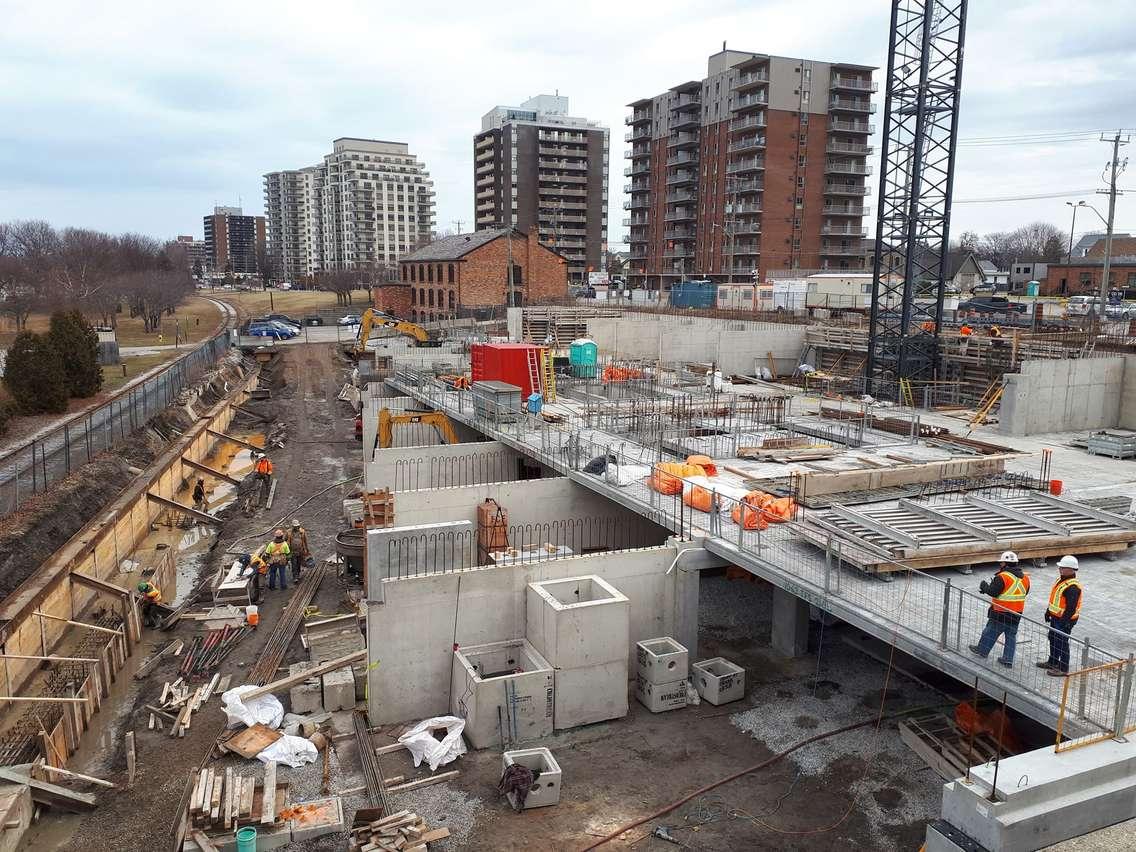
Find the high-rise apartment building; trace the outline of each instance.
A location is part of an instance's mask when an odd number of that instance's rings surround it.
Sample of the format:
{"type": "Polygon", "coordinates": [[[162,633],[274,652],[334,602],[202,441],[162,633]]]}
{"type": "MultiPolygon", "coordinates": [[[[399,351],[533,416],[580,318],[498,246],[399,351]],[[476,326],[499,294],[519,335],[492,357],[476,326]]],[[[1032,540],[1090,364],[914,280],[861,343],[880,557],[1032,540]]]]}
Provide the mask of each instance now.
{"type": "Polygon", "coordinates": [[[526,233],[536,226],[540,242],[553,247],[568,258],[569,278],[579,280],[600,269],[607,246],[607,188],[609,157],[609,130],[600,123],[568,115],[568,97],[540,94],[515,107],[497,106],[482,118],[482,131],[474,137],[475,226],[476,230],[513,226],[526,233]]]}
{"type": "Polygon", "coordinates": [[[215,272],[229,272],[243,274],[255,274],[258,270],[257,260],[259,251],[266,245],[266,222],[264,216],[246,216],[240,207],[214,207],[214,213],[203,218],[204,240],[212,268],[215,272]]]}
{"type": "Polygon", "coordinates": [[[265,211],[268,222],[268,252],[275,275],[288,279],[310,276],[318,271],[322,250],[322,222],[318,193],[322,183],[321,169],[317,166],[302,169],[275,172],[264,175],[265,211]]]}
{"type": "Polygon", "coordinates": [[[690,277],[709,277],[716,281],[746,280],[782,269],[833,270],[860,268],[866,209],[870,124],[875,105],[871,103],[873,67],[788,58],[725,49],[709,57],[707,78],[682,83],[659,95],[631,102],[626,134],[629,183],[625,186],[631,283],[666,291],[674,281],[690,277]]]}
{"type": "Polygon", "coordinates": [[[435,226],[434,186],[426,167],[402,143],[345,137],[333,141],[333,150],[320,164],[298,170],[274,172],[264,175],[265,207],[269,222],[269,253],[283,275],[296,278],[322,271],[389,268],[394,273],[399,257],[431,241],[435,226]]]}

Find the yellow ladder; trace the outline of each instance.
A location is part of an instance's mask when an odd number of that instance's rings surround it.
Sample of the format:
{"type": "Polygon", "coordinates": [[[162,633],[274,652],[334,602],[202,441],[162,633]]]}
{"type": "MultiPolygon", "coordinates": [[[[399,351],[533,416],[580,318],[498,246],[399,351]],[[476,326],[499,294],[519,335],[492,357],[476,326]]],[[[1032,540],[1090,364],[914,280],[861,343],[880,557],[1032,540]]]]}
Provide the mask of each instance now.
{"type": "Polygon", "coordinates": [[[544,402],[554,402],[556,398],[556,387],[553,360],[553,354],[551,349],[541,349],[543,378],[544,402]]]}
{"type": "Polygon", "coordinates": [[[898,381],[901,394],[901,401],[904,406],[914,408],[914,403],[911,382],[909,378],[902,378],[898,381]]]}
{"type": "Polygon", "coordinates": [[[1000,378],[993,381],[987,389],[977,408],[976,412],[970,423],[970,427],[966,434],[970,435],[977,426],[984,424],[991,411],[999,402],[1004,390],[1003,380],[1000,378]]]}

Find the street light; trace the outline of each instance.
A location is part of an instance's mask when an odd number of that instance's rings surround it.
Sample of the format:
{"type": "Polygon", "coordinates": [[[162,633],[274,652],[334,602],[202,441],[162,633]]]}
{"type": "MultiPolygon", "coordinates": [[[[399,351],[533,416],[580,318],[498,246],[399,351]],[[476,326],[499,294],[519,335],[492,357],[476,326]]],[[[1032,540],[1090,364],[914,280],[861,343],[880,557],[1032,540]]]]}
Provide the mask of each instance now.
{"type": "Polygon", "coordinates": [[[1075,203],[1066,201],[1065,204],[1072,208],[1072,220],[1070,232],[1069,245],[1067,256],[1067,262],[1071,263],[1071,254],[1073,243],[1077,208],[1087,206],[1086,202],[1082,200],[1075,203]]]}
{"type": "Polygon", "coordinates": [[[1111,256],[1111,245],[1112,223],[1093,206],[1081,200],[1077,206],[1083,206],[1093,211],[1106,227],[1108,237],[1106,241],[1105,254],[1102,273],[1102,280],[1100,289],[1101,311],[1103,316],[1104,305],[1108,304],[1109,296],[1109,279],[1111,256]]]}

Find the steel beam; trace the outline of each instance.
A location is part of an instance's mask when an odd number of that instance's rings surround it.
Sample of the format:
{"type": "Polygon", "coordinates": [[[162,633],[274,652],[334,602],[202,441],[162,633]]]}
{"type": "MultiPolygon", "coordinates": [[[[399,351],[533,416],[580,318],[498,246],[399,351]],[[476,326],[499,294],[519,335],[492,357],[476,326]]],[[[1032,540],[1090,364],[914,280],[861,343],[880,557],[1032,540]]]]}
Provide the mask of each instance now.
{"type": "Polygon", "coordinates": [[[900,499],[897,504],[903,509],[959,531],[969,534],[980,540],[995,541],[999,538],[995,533],[980,526],[944,513],[933,508],[907,499],[900,499]]]}
{"type": "Polygon", "coordinates": [[[966,503],[980,507],[996,515],[1016,520],[1030,525],[1040,530],[1066,537],[1073,535],[1073,531],[1069,527],[1054,521],[1039,518],[1029,513],[981,498],[974,496],[967,496],[966,503]]]}
{"type": "Polygon", "coordinates": [[[923,544],[918,536],[898,529],[888,524],[839,504],[833,504],[829,509],[829,511],[868,530],[875,532],[908,547],[919,549],[923,544]]]}

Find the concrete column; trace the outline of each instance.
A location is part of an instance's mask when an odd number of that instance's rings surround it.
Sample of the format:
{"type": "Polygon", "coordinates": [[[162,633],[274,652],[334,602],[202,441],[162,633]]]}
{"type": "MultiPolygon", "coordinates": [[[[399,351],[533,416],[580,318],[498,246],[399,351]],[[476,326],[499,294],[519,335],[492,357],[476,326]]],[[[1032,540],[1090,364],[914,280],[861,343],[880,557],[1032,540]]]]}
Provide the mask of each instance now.
{"type": "Polygon", "coordinates": [[[788,657],[798,657],[806,654],[808,646],[809,616],[810,609],[808,603],[784,590],[775,586],[773,590],[772,615],[772,648],[788,657]]]}

